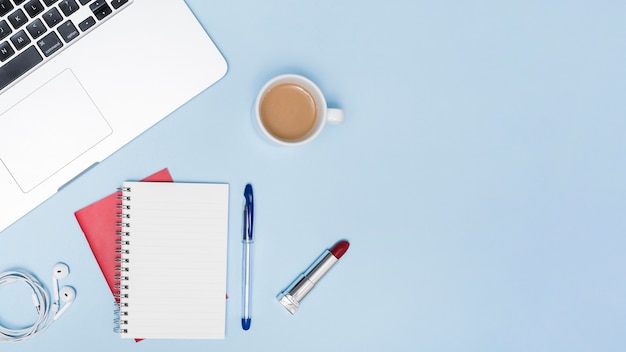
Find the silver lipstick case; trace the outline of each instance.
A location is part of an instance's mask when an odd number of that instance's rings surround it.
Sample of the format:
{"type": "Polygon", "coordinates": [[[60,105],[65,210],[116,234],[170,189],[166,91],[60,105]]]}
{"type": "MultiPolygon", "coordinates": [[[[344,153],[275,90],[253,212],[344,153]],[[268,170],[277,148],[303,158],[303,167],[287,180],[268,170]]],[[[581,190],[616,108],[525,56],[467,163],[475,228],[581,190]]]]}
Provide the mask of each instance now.
{"type": "Polygon", "coordinates": [[[319,256],[313,264],[312,264],[300,275],[283,291],[277,296],[278,301],[292,314],[295,314],[298,308],[300,303],[313,288],[318,281],[327,273],[338,260],[330,251],[326,250],[319,256]]]}

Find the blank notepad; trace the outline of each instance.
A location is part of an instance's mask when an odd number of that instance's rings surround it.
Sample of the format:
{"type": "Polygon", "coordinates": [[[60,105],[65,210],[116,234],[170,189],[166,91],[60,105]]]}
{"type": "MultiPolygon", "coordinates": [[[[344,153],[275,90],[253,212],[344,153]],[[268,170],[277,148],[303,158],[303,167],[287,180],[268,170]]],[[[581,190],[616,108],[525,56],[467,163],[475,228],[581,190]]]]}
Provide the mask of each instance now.
{"type": "Polygon", "coordinates": [[[123,184],[122,199],[121,253],[120,326],[121,336],[127,338],[217,339],[223,339],[225,335],[225,315],[226,269],[228,213],[228,184],[127,182],[123,184]]]}

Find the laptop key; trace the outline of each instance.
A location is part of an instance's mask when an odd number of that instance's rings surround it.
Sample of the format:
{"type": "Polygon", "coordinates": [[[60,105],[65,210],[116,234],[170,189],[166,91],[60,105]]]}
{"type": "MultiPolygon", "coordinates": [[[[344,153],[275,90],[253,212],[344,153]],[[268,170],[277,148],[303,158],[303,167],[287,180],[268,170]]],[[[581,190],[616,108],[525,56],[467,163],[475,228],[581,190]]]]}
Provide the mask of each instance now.
{"type": "Polygon", "coordinates": [[[11,46],[7,41],[0,43],[0,62],[3,62],[9,59],[15,52],[11,46]]]}
{"type": "Polygon", "coordinates": [[[55,32],[52,32],[47,35],[38,41],[36,42],[43,53],[46,57],[51,55],[58,50],[63,46],[63,44],[55,32]]]}
{"type": "Polygon", "coordinates": [[[40,13],[43,12],[44,8],[40,1],[38,0],[31,0],[31,1],[27,3],[24,7],[26,11],[31,18],[33,18],[40,13]]]}
{"type": "Polygon", "coordinates": [[[92,26],[96,24],[96,20],[91,16],[89,16],[89,17],[79,23],[79,26],[80,30],[84,32],[85,31],[92,27],[92,26]]]}
{"type": "Polygon", "coordinates": [[[30,39],[24,30],[20,30],[20,31],[11,37],[11,41],[15,47],[18,51],[22,49],[28,45],[31,41],[30,39]]]}
{"type": "Polygon", "coordinates": [[[110,6],[103,0],[97,0],[92,3],[89,6],[93,13],[99,21],[100,20],[101,20],[112,13],[112,10],[110,6]]]}
{"type": "Polygon", "coordinates": [[[26,14],[21,10],[23,9],[19,9],[14,12],[8,16],[8,21],[12,24],[13,28],[18,29],[25,24],[26,24],[27,20],[26,14]]]}
{"type": "Polygon", "coordinates": [[[6,64],[0,67],[0,89],[4,88],[34,67],[44,59],[42,57],[34,46],[30,46],[14,58],[6,63],[6,64]]]}
{"type": "Polygon", "coordinates": [[[3,16],[10,12],[14,7],[10,0],[0,0],[0,16],[3,16]]]}
{"type": "Polygon", "coordinates": [[[64,0],[58,5],[61,10],[64,14],[65,16],[69,16],[73,13],[77,11],[79,7],[75,0],[64,0]]]}
{"type": "Polygon", "coordinates": [[[1,21],[0,22],[0,40],[4,39],[5,38],[10,34],[12,33],[12,31],[7,21],[3,20],[1,21]]]}
{"type": "Polygon", "coordinates": [[[36,19],[36,20],[30,23],[26,26],[26,28],[34,40],[35,39],[39,37],[48,30],[40,19],[36,19]]]}
{"type": "Polygon", "coordinates": [[[79,36],[79,32],[72,22],[71,20],[66,21],[66,22],[59,26],[58,31],[61,36],[66,43],[67,43],[79,36]]]}
{"type": "Polygon", "coordinates": [[[55,8],[52,8],[43,15],[42,17],[48,26],[49,27],[51,28],[57,25],[63,18],[59,11],[55,8]]]}
{"type": "Polygon", "coordinates": [[[59,0],[43,0],[43,1],[46,6],[50,6],[58,1],[59,0]]]}
{"type": "Polygon", "coordinates": [[[117,9],[122,6],[128,2],[128,0],[112,0],[111,2],[111,6],[115,9],[117,9]]]}

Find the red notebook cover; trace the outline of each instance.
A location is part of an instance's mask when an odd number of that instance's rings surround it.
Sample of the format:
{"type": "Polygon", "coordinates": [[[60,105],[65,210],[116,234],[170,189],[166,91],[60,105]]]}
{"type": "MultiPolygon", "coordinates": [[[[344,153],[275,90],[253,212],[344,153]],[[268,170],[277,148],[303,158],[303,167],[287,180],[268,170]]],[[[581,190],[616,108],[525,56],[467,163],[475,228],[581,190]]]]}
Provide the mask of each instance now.
{"type": "MultiPolygon", "coordinates": [[[[116,192],[75,212],[75,216],[85,236],[110,289],[116,300],[119,304],[119,288],[116,288],[116,284],[119,284],[119,280],[115,280],[116,273],[115,268],[119,264],[114,259],[120,255],[115,253],[116,249],[117,230],[116,223],[121,220],[116,217],[120,210],[116,207],[119,202],[118,197],[121,196],[121,192],[116,192]]],[[[140,181],[149,182],[171,182],[173,181],[167,168],[166,168],[140,181]]]]}

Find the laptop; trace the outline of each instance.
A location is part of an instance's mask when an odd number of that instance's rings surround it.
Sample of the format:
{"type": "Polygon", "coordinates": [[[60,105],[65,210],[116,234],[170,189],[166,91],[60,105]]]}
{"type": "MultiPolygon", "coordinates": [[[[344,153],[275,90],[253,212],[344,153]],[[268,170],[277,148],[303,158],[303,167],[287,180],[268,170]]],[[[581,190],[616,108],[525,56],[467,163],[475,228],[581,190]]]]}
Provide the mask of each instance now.
{"type": "Polygon", "coordinates": [[[91,167],[104,159],[224,76],[228,67],[224,58],[183,0],[0,0],[0,231],[5,229],[91,167]]]}

